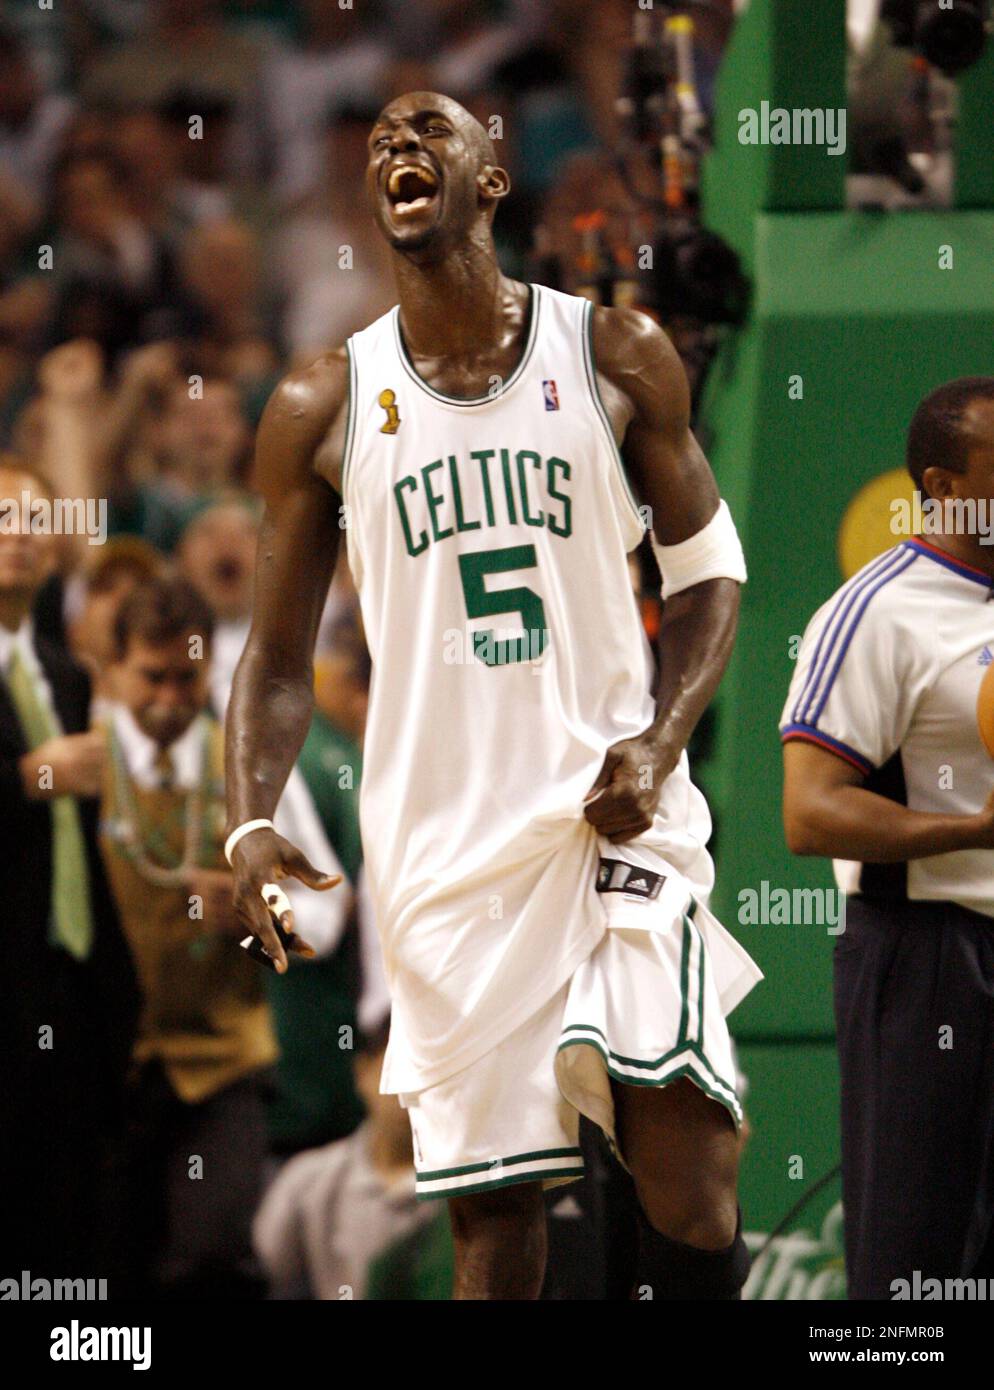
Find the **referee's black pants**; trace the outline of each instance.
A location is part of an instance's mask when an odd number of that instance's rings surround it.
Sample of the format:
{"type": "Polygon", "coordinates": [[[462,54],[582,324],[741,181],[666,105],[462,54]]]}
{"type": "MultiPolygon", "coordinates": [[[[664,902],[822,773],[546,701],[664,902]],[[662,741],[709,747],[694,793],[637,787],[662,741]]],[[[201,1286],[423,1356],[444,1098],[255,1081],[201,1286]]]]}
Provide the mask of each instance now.
{"type": "Polygon", "coordinates": [[[848,898],[845,930],[835,945],[835,1005],[841,1085],[842,1166],[848,1296],[854,1299],[891,1299],[893,1280],[935,1279],[994,1276],[994,920],[953,904],[848,898]]]}

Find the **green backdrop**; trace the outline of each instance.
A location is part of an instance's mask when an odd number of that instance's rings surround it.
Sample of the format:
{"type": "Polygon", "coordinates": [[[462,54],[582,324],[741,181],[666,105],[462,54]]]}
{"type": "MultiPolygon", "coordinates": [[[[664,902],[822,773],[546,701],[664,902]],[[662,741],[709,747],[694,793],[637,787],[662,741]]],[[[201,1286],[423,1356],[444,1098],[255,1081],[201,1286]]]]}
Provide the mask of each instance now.
{"type": "MultiPolygon", "coordinates": [[[[961,81],[955,209],[882,213],[844,210],[845,160],[816,147],[739,144],[739,112],[767,101],[774,107],[837,108],[845,105],[844,0],[754,0],[736,25],[718,82],[715,148],[704,168],[704,220],[736,247],[753,281],[749,321],[727,338],[711,371],[698,430],[742,535],[750,570],[737,646],[717,703],[709,760],[700,773],[716,812],[716,910],[754,955],[767,977],[730,1020],[751,1087],[749,1106],[754,1131],[744,1162],[743,1203],[747,1228],[768,1232],[838,1159],[837,1090],[831,1003],[831,944],[826,925],[741,925],[738,912],[743,889],[831,887],[830,865],[788,855],[780,826],[781,766],[777,725],[791,676],[797,639],[815,609],[843,582],[838,555],[839,528],[855,494],[873,478],[902,466],[905,433],[914,407],[926,392],[953,376],[991,373],[994,316],[994,55],[992,51],[961,81]],[[803,1159],[803,1179],[787,1175],[791,1155],[803,1159]]],[[[815,1233],[839,1196],[837,1184],[798,1218],[815,1233]]],[[[850,516],[850,540],[867,540],[874,516],[850,516]]],[[[820,1297],[839,1291],[828,1273],[813,1284],[820,1297]]]]}

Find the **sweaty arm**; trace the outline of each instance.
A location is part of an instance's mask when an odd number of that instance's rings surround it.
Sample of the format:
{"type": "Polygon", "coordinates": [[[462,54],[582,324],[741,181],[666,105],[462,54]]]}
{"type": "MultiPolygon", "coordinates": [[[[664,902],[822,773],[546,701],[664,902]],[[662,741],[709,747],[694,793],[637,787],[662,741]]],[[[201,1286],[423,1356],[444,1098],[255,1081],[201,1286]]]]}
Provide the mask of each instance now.
{"type": "Polygon", "coordinates": [[[916,811],[863,787],[864,775],[859,769],[828,750],[808,741],[794,740],[784,744],[784,784],[783,817],[788,849],[798,855],[815,855],[871,863],[903,862],[957,850],[994,847],[994,791],[981,811],[971,816],[916,811]]]}
{"type": "MultiPolygon", "coordinates": [[[[629,310],[596,309],[593,324],[593,353],[608,415],[625,411],[629,418],[622,446],[623,457],[639,502],[650,509],[652,534],[657,555],[690,540],[716,519],[720,503],[717,483],[690,429],[690,393],[682,363],[664,331],[644,314],[629,310]]],[[[609,751],[586,808],[587,820],[616,843],[632,838],[651,826],[661,789],[718,686],[730,657],[737,625],[740,581],[730,577],[714,577],[683,587],[666,598],[659,645],[660,670],[656,720],[640,737],[617,744],[609,751]]]]}
{"type": "MultiPolygon", "coordinates": [[[[259,426],[253,484],[266,503],[258,544],[252,626],[235,675],[226,723],[227,834],[251,820],[270,819],[307,733],[313,712],[313,653],[319,621],[335,564],[340,532],[340,498],[327,477],[339,478],[332,459],[347,393],[347,361],[341,350],[284,379],[269,400],[259,426]]],[[[313,867],[298,848],[270,829],[261,828],[241,837],[232,850],[236,905],[241,921],[257,935],[282,972],[287,960],[260,894],[262,885],[292,875],[312,888],[327,889],[340,880],[313,867]]],[[[282,924],[293,931],[293,912],[281,915],[282,924]]]]}

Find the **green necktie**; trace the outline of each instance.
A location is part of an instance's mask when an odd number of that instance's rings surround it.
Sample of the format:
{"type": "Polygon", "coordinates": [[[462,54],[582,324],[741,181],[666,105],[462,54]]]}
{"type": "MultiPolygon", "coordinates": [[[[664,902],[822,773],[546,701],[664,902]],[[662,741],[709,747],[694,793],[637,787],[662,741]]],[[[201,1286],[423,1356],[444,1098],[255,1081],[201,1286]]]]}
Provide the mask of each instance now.
{"type": "MultiPolygon", "coordinates": [[[[93,935],[88,864],[78,806],[73,796],[55,796],[51,802],[53,818],[53,873],[50,942],[62,946],[78,960],[86,960],[91,948],[93,935]]],[[[34,677],[15,646],[6,675],[7,685],[27,742],[31,750],[62,733],[41,695],[34,677]]]]}
{"type": "Polygon", "coordinates": [[[175,788],[176,776],[176,771],[171,752],[169,748],[159,749],[154,762],[154,769],[158,778],[158,787],[162,790],[171,791],[175,788]]]}

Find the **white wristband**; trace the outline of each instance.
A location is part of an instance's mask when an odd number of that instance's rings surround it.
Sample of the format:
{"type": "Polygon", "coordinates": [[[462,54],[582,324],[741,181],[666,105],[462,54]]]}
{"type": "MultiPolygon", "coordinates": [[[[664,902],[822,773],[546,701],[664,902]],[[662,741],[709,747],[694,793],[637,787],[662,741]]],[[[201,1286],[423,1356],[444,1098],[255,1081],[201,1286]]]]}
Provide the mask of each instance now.
{"type": "Polygon", "coordinates": [[[667,546],[660,545],[650,530],[651,544],[663,579],[662,594],[663,599],[706,580],[725,577],[744,584],[747,577],[744,555],[732,517],[725,501],[721,500],[714,516],[701,530],[682,542],[667,546]]]}
{"type": "Polygon", "coordinates": [[[259,818],[244,823],[231,832],[225,843],[224,854],[226,861],[231,865],[231,857],[234,849],[243,837],[255,830],[266,828],[276,830],[271,820],[259,818]]]}

